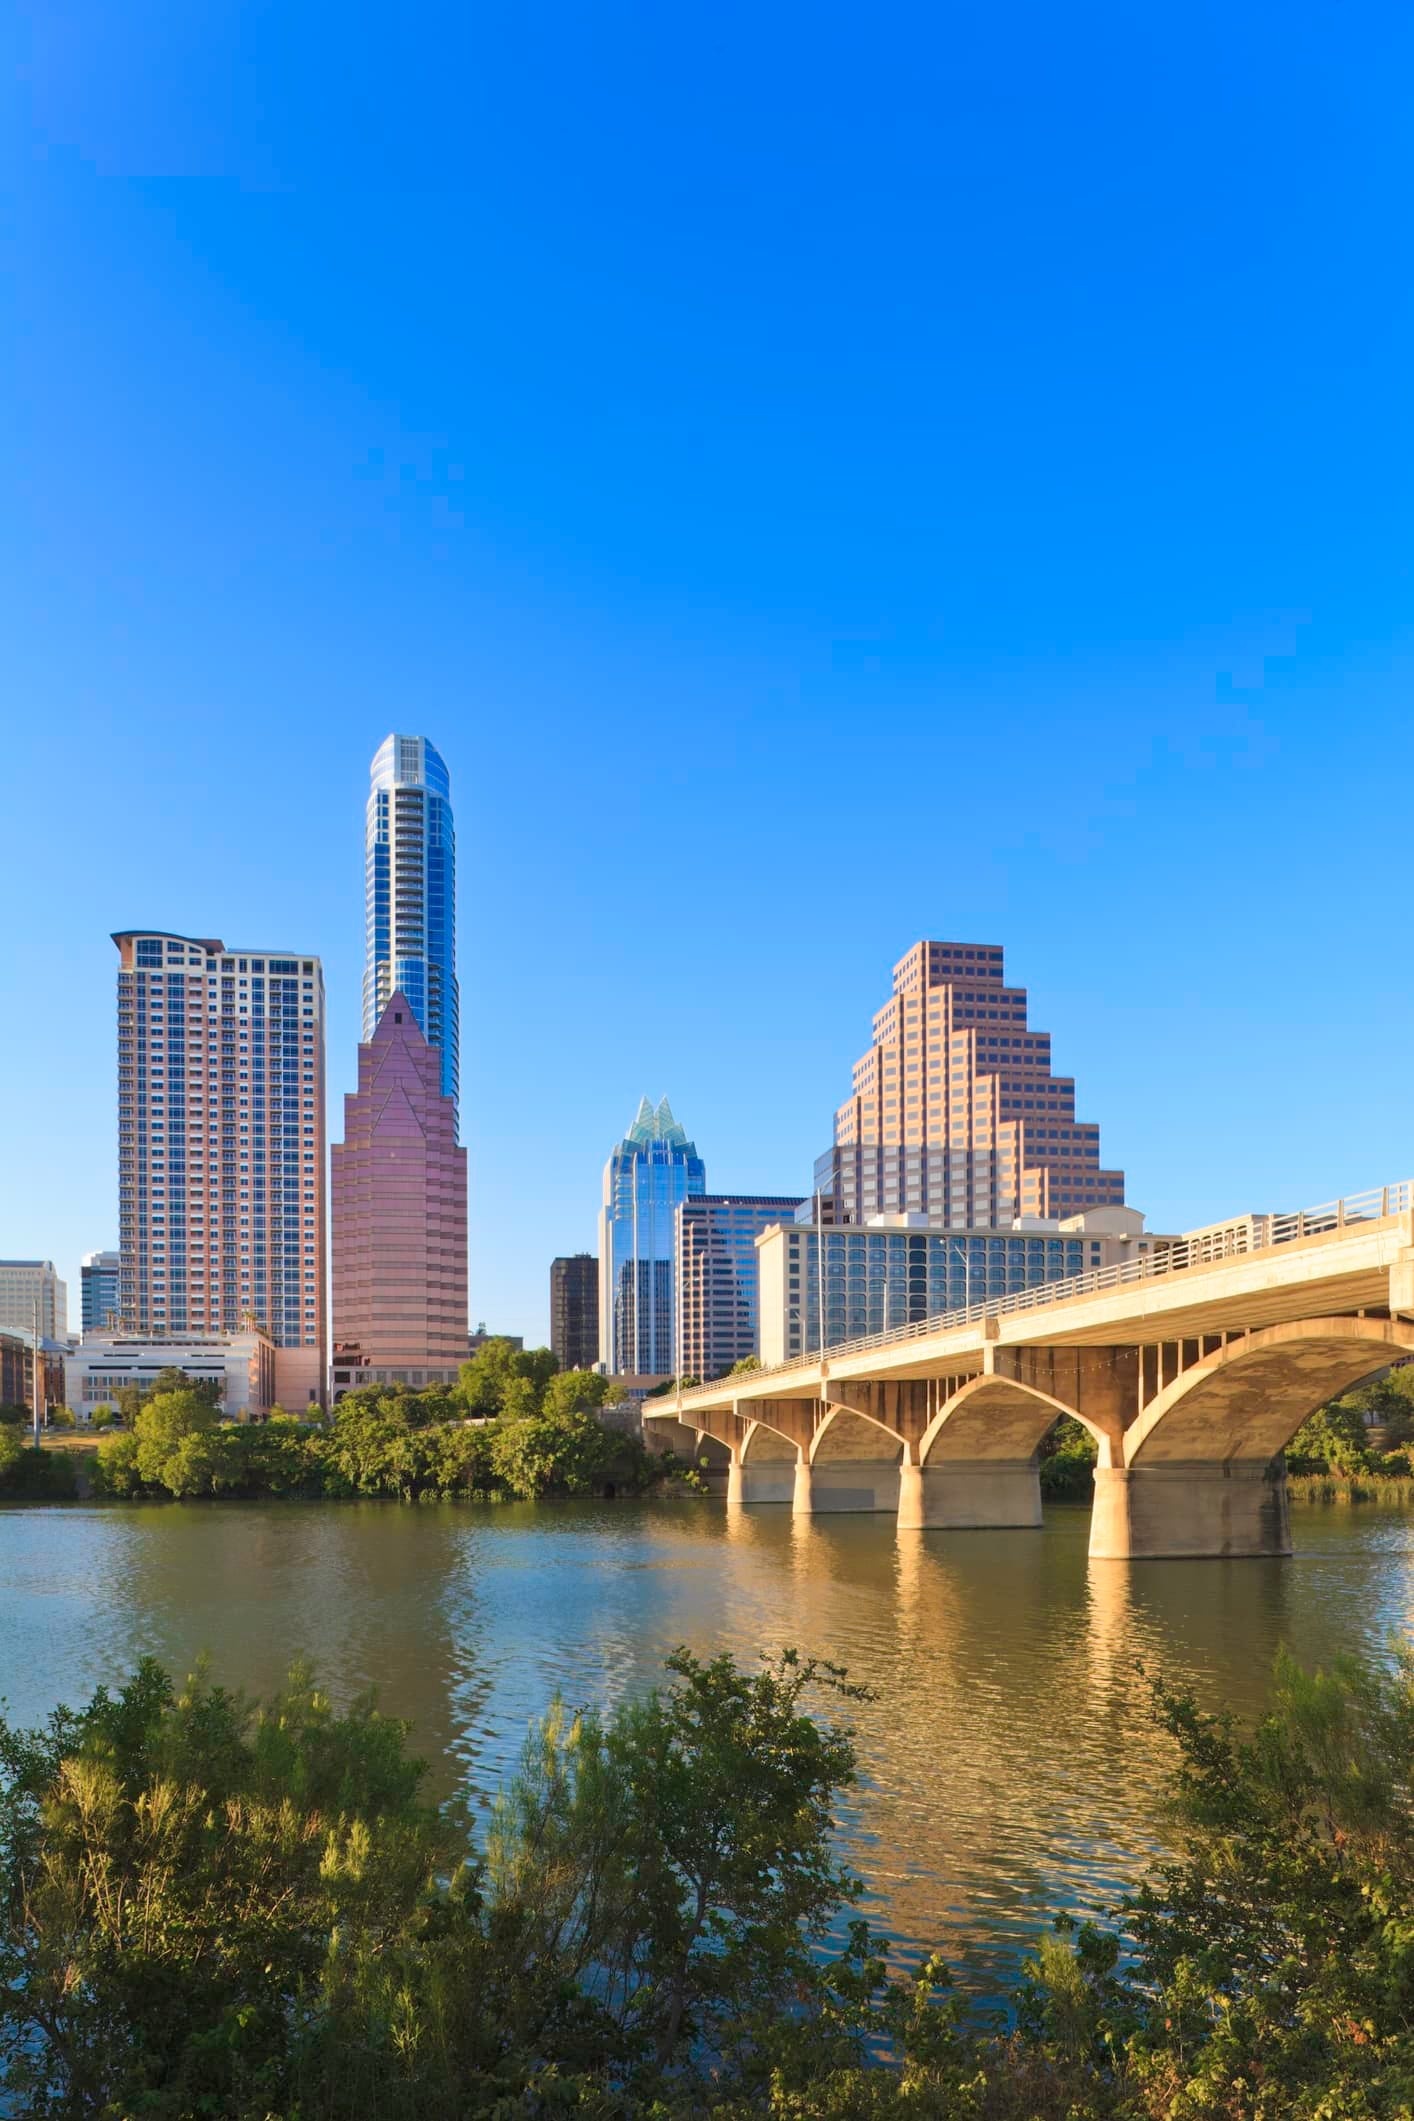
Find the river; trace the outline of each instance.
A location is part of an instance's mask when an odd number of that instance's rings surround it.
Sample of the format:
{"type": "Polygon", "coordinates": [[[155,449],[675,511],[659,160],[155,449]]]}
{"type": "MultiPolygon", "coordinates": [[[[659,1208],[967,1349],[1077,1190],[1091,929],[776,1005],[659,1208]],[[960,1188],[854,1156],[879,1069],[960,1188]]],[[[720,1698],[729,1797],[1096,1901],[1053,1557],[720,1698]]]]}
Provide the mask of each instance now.
{"type": "Polygon", "coordinates": [[[727,1513],[720,1501],[477,1506],[186,1504],[0,1510],[0,1694],[21,1723],[119,1678],[145,1653],[181,1669],[206,1650],[221,1680],[260,1692],[304,1652],[337,1699],[373,1682],[385,1709],[410,1718],[440,1794],[459,1786],[483,1802],[515,1763],[529,1723],[558,1689],[569,1704],[610,1703],[653,1680],[673,1645],[743,1657],[789,1644],[844,1664],[878,1696],[853,1711],[865,1777],[842,1821],[847,1845],[867,1887],[865,1910],[909,1956],[939,1947],[971,1985],[990,1992],[1011,1981],[1018,1957],[1055,1910],[1101,1905],[1133,1877],[1160,1832],[1156,1802],[1169,1750],[1150,1722],[1136,1660],[1245,1717],[1260,1707],[1278,1644],[1315,1663],[1344,1650],[1375,1651],[1414,1621],[1414,1517],[1369,1506],[1293,1509],[1297,1553],[1287,1561],[1088,1563],[1086,1511],[1052,1507],[1043,1532],[932,1532],[899,1539],[888,1517],[795,1518],[780,1508],[727,1513]]]}

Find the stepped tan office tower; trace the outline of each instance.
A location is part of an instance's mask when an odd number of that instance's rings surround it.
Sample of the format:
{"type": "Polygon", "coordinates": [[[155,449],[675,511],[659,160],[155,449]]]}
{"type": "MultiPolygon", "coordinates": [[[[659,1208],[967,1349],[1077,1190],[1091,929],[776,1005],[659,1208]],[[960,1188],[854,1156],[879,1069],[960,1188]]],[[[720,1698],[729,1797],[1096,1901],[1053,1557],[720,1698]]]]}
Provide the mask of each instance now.
{"type": "Polygon", "coordinates": [[[441,1089],[444,1057],[427,1041],[407,997],[395,990],[359,1054],[357,1091],[345,1098],[344,1142],[332,1148],[333,1379],[335,1395],[357,1383],[450,1384],[468,1355],[466,1150],[457,1145],[455,1104],[441,1089]]]}
{"type": "Polygon", "coordinates": [[[112,937],[119,951],[118,1008],[120,1241],[119,1306],[124,1331],[161,1338],[234,1333],[258,1324],[276,1343],[276,1396],[292,1409],[323,1395],[326,1363],[325,1242],[324,990],[319,958],[295,951],[227,950],[222,942],[153,931],[122,931],[112,937]]]}
{"type": "Polygon", "coordinates": [[[1028,1027],[1026,990],[1005,985],[1001,947],[922,941],[894,966],[892,995],[875,1017],[871,1047],[855,1065],[852,1094],[836,1112],[833,1148],[817,1161],[816,1179],[826,1220],[853,1224],[884,1213],[924,1213],[934,1226],[957,1229],[1006,1229],[1016,1217],[1060,1218],[1124,1203],[1124,1174],[1100,1168],[1099,1127],[1075,1121],[1074,1081],[1051,1074],[1050,1035],[1028,1027]]]}

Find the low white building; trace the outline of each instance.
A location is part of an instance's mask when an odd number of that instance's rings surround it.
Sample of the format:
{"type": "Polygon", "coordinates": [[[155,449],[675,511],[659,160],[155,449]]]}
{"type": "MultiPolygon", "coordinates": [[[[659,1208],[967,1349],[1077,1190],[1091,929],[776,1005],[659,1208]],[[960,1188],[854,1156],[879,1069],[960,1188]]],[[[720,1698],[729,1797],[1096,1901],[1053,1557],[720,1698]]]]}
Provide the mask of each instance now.
{"type": "Polygon", "coordinates": [[[231,1335],[169,1339],[117,1334],[89,1334],[65,1361],[65,1397],[80,1423],[90,1420],[96,1409],[116,1405],[121,1389],[134,1384],[148,1392],[161,1370],[176,1369],[195,1382],[219,1384],[223,1411],[233,1419],[249,1420],[267,1414],[275,1399],[275,1346],[262,1331],[251,1329],[231,1335]]]}

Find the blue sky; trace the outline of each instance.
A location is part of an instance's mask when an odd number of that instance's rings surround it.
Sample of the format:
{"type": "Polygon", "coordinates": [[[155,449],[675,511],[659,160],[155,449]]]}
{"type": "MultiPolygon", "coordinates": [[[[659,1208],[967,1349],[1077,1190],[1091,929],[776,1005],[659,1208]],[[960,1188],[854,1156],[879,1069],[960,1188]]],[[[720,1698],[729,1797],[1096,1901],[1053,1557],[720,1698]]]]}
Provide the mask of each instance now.
{"type": "Polygon", "coordinates": [[[593,1243],[602,1161],[644,1092],[670,1095],[720,1190],[804,1188],[896,959],[918,935],[1001,942],[1133,1201],[1169,1229],[1250,1206],[1295,1206],[1414,1171],[1410,1116],[1411,471],[1411,14],[1395,7],[949,8],[380,7],[71,0],[19,7],[2,101],[0,647],[6,779],[0,846],[5,1041],[0,1046],[0,1254],[78,1256],[116,1238],[112,928],[138,923],[321,952],[330,994],[331,1133],[354,1072],[362,924],[361,829],[368,757],[390,727],[427,732],[450,762],[459,834],[464,1134],[472,1154],[472,1317],[543,1337],[549,1258],[593,1243]]]}

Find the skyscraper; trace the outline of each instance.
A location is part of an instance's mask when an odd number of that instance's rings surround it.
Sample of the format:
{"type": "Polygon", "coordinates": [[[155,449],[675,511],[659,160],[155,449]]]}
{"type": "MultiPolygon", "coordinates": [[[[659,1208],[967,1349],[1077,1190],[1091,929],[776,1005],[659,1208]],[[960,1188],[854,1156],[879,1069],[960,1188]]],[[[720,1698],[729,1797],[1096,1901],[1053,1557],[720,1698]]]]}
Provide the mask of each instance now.
{"type": "Polygon", "coordinates": [[[803,1204],[798,1196],[701,1196],[685,1199],[676,1210],[676,1279],[680,1373],[706,1380],[724,1375],[736,1362],[760,1353],[758,1238],[770,1226],[791,1222],[803,1204]]]}
{"type": "Polygon", "coordinates": [[[437,749],[424,737],[391,734],[385,739],[372,760],[366,816],[366,942],[363,999],[363,1039],[370,1040],[395,990],[402,993],[439,1060],[441,1090],[456,1103],[459,1086],[459,1004],[455,965],[455,847],[448,771],[437,749]]]}
{"type": "Polygon", "coordinates": [[[675,1312],[675,1211],[682,1200],[706,1194],[705,1167],[664,1097],[656,1109],[644,1097],[629,1132],[613,1151],[605,1165],[600,1223],[599,1360],[612,1375],[665,1376],[678,1370],[675,1312]]]}
{"type": "Polygon", "coordinates": [[[550,1279],[551,1347],[562,1369],[592,1369],[599,1355],[598,1261],[592,1254],[581,1253],[557,1258],[552,1262],[550,1279]]]}
{"type": "Polygon", "coordinates": [[[115,1251],[96,1251],[84,1257],[81,1266],[82,1329],[86,1333],[105,1330],[120,1318],[119,1290],[120,1270],[120,1254],[115,1251]]]}
{"type": "Polygon", "coordinates": [[[237,1331],[253,1320],[267,1330],[277,1346],[277,1394],[291,1408],[323,1393],[325,1373],[324,991],[320,960],[308,954],[227,949],[221,941],[139,930],[119,932],[118,1019],[120,1235],[119,1302],[124,1330],[158,1336],[237,1331]]]}
{"type": "Polygon", "coordinates": [[[424,1036],[408,999],[395,989],[371,1036],[358,1050],[358,1091],[345,1097],[344,1141],[332,1148],[332,1295],[335,1393],[357,1382],[424,1384],[454,1381],[468,1353],[466,1150],[457,1144],[455,1107],[440,1087],[439,1057],[424,1036]]]}
{"type": "Polygon", "coordinates": [[[852,1094],[836,1112],[833,1145],[816,1163],[816,1181],[828,1220],[858,1223],[880,1213],[924,1213],[935,1226],[962,1230],[1006,1228],[1017,1215],[1057,1218],[1124,1203],[1124,1174],[1100,1167],[1099,1128],[1075,1121],[1075,1082],[1051,1074],[1049,1035],[1028,1027],[1026,989],[1005,986],[1000,947],[922,941],[894,967],[892,996],[874,1018],[871,1047],[854,1066],[852,1094]]]}
{"type": "Polygon", "coordinates": [[[32,1337],[37,1327],[41,1340],[62,1341],[67,1335],[67,1288],[51,1260],[0,1260],[0,1330],[8,1330],[32,1337]]]}

